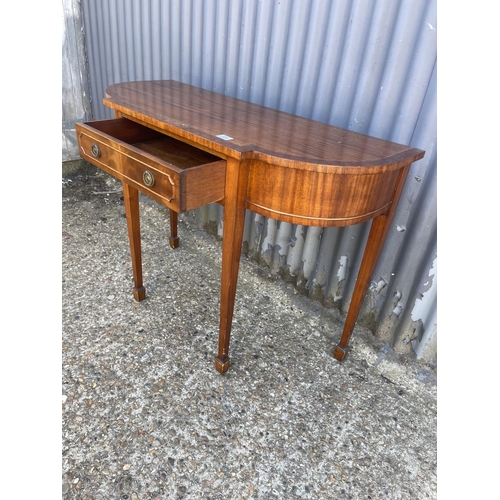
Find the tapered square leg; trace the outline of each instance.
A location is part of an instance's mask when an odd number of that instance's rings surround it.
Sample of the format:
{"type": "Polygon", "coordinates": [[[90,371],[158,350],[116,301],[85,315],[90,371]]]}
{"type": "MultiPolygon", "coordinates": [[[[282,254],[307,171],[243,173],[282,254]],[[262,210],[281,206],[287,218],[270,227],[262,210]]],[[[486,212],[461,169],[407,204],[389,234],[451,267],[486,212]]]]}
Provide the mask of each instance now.
{"type": "Polygon", "coordinates": [[[141,249],[140,226],[139,201],[138,191],[122,181],[124,197],[124,202],[126,214],[130,248],[134,281],[134,287],[132,291],[135,300],[140,301],[144,300],[146,295],[146,291],[143,285],[141,249]]]}
{"type": "Polygon", "coordinates": [[[371,226],[364,252],[350,304],[339,343],[336,347],[333,354],[336,360],[342,361],[346,354],[349,341],[356,321],[362,305],[372,276],[396,210],[397,206],[411,163],[409,163],[400,171],[393,196],[393,200],[387,213],[379,215],[372,220],[371,226]]]}
{"type": "Polygon", "coordinates": [[[174,210],[170,209],[170,233],[169,242],[170,246],[174,249],[179,247],[179,238],[177,234],[178,224],[178,214],[174,210]]]}
{"type": "Polygon", "coordinates": [[[215,360],[215,367],[220,374],[225,373],[231,364],[228,356],[232,322],[242,243],[245,218],[245,196],[248,174],[248,166],[245,162],[241,162],[228,158],[226,169],[226,178],[224,208],[224,225],[223,230],[222,253],[221,292],[218,354],[215,360]]]}

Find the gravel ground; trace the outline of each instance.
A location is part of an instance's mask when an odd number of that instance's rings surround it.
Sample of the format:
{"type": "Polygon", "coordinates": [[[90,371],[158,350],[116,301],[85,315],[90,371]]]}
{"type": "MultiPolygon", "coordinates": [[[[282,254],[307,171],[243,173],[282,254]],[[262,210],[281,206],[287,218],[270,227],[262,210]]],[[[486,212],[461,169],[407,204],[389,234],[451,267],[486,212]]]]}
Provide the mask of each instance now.
{"type": "Polygon", "coordinates": [[[387,346],[377,342],[368,331],[356,326],[350,353],[341,364],[330,355],[343,327],[339,311],[327,309],[297,293],[293,286],[273,277],[250,260],[242,257],[230,351],[232,366],[224,376],[215,371],[213,357],[217,350],[221,241],[199,230],[190,213],[179,216],[180,249],[172,250],[168,243],[168,210],[145,197],[140,199],[144,279],[148,299],[138,304],[132,297],[132,275],[121,185],[111,177],[88,166],[63,174],[62,243],[62,331],[62,499],[128,500],[159,499],[436,499],[437,426],[436,375],[431,368],[414,360],[400,358],[387,346]]]}

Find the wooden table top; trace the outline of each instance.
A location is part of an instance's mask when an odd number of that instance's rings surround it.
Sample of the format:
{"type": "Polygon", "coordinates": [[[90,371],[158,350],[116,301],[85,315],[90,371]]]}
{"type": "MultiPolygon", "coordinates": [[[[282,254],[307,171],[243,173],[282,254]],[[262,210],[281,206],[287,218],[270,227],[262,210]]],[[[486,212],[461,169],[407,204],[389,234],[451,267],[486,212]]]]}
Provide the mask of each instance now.
{"type": "Polygon", "coordinates": [[[424,152],[418,149],[372,137],[235,98],[171,80],[122,82],[108,87],[103,101],[105,105],[133,119],[151,126],[171,135],[179,137],[226,156],[237,158],[251,157],[289,166],[297,162],[304,168],[304,164],[349,167],[378,167],[392,164],[408,159],[415,161],[423,156],[424,152]]]}

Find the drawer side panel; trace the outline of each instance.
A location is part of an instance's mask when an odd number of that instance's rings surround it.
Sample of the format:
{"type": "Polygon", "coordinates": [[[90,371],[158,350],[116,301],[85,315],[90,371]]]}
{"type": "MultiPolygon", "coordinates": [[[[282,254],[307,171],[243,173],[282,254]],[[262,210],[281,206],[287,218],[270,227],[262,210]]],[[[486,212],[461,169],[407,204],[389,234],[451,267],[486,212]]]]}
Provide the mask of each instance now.
{"type": "Polygon", "coordinates": [[[182,211],[198,208],[204,205],[222,200],[224,197],[225,183],[226,163],[225,159],[215,162],[191,169],[187,170],[181,174],[181,192],[180,197],[182,201],[181,205],[182,211]]]}

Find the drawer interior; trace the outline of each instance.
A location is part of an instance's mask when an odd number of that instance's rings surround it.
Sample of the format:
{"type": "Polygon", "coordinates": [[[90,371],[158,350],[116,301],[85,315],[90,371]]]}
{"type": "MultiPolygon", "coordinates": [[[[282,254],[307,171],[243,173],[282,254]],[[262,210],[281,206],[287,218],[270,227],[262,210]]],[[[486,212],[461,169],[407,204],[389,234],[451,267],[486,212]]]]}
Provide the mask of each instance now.
{"type": "Polygon", "coordinates": [[[93,121],[85,124],[122,142],[129,144],[158,158],[182,169],[187,169],[196,166],[221,160],[220,158],[194,147],[127,119],[123,118],[116,118],[118,119],[93,121]]]}

